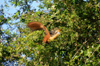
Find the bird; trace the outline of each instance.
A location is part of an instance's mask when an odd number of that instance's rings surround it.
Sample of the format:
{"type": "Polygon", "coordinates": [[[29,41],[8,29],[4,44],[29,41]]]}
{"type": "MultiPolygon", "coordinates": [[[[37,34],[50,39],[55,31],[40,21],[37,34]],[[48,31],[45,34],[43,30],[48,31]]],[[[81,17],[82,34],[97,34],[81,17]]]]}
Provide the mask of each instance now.
{"type": "Polygon", "coordinates": [[[42,23],[38,22],[31,22],[26,25],[33,31],[38,30],[44,30],[45,31],[45,35],[43,39],[43,43],[49,43],[49,42],[54,40],[56,37],[60,35],[60,29],[56,30],[54,34],[55,35],[51,35],[48,30],[42,23]]]}

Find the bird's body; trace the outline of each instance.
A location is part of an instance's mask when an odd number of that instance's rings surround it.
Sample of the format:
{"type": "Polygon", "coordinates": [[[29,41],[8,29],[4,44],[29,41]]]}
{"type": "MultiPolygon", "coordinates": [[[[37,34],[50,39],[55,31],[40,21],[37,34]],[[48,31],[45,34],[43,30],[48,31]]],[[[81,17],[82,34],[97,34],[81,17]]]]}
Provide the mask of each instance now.
{"type": "MultiPolygon", "coordinates": [[[[49,32],[45,26],[39,22],[30,22],[29,24],[28,22],[28,27],[32,30],[44,30],[45,31],[45,35],[43,39],[43,43],[48,43],[50,41],[55,39],[59,34],[57,33],[51,37],[49,32]]],[[[57,32],[60,32],[60,30],[57,30],[57,32]]]]}

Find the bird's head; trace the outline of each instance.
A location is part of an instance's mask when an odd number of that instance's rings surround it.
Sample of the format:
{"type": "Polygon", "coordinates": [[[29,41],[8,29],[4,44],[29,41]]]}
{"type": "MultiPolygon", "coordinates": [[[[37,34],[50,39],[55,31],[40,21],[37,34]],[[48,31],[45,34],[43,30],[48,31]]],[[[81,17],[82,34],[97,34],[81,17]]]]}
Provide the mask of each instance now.
{"type": "Polygon", "coordinates": [[[59,29],[55,31],[56,34],[60,34],[60,31],[62,30],[59,29]]]}

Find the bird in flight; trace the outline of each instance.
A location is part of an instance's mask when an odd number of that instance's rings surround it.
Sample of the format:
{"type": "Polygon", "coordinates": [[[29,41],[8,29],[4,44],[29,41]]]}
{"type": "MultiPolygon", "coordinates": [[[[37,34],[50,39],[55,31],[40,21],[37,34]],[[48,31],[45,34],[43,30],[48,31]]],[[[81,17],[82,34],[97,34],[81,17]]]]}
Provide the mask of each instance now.
{"type": "Polygon", "coordinates": [[[27,24],[29,25],[28,26],[31,30],[35,31],[33,30],[44,30],[45,31],[45,35],[43,39],[43,43],[49,43],[49,42],[54,40],[60,33],[60,30],[59,29],[55,31],[55,34],[51,36],[51,35],[47,29],[42,23],[38,22],[31,22],[27,24]]]}

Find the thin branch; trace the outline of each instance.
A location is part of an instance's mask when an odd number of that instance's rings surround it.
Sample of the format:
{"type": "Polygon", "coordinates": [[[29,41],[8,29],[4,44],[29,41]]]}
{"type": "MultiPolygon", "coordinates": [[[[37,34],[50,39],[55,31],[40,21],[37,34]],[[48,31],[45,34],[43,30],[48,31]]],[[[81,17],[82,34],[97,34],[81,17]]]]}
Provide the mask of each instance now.
{"type": "Polygon", "coordinates": [[[88,59],[90,59],[93,55],[95,52],[96,51],[100,48],[100,44],[94,51],[88,59]]]}
{"type": "Polygon", "coordinates": [[[82,44],[81,46],[78,50],[74,55],[70,61],[73,59],[74,59],[74,58],[78,53],[83,46],[85,44],[87,43],[86,39],[84,43],[83,41],[83,45],[82,44]]]}

